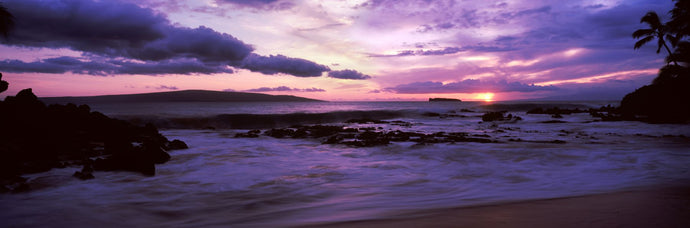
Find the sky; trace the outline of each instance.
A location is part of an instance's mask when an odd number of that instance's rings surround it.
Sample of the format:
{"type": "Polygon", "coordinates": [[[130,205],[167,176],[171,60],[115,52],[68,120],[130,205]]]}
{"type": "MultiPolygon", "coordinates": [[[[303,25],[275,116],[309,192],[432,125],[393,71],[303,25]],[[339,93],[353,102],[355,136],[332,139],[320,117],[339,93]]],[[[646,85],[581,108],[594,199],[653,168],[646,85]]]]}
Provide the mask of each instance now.
{"type": "Polygon", "coordinates": [[[585,100],[620,100],[626,94],[651,82],[663,64],[664,53],[656,54],[654,44],[633,51],[632,31],[646,27],[639,20],[647,11],[656,11],[665,21],[674,3],[670,0],[511,0],[497,1],[473,0],[129,0],[3,0],[2,4],[15,16],[15,28],[6,39],[0,38],[0,71],[11,86],[1,97],[16,94],[20,89],[31,88],[39,96],[81,96],[154,92],[195,89],[293,95],[332,101],[367,101],[424,100],[435,97],[493,101],[529,99],[585,100]]]}

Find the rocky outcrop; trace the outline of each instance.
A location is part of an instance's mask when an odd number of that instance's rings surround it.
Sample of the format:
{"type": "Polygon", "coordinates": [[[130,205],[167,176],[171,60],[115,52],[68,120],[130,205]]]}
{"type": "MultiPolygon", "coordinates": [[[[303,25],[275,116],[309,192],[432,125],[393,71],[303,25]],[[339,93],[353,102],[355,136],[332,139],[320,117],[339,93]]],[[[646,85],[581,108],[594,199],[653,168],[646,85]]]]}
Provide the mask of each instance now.
{"type": "Polygon", "coordinates": [[[515,116],[511,114],[505,115],[506,111],[502,111],[500,112],[488,112],[482,115],[482,121],[488,122],[497,121],[509,121],[514,122],[522,120],[522,118],[518,116],[515,116]]]}
{"type": "Polygon", "coordinates": [[[622,115],[628,119],[638,119],[654,123],[681,123],[690,121],[690,76],[686,76],[670,80],[669,82],[644,86],[625,96],[621,102],[620,110],[622,115]]]}
{"type": "Polygon", "coordinates": [[[87,104],[79,106],[72,104],[47,106],[36,98],[30,89],[25,89],[13,97],[8,97],[0,103],[0,178],[5,189],[17,191],[17,184],[12,181],[24,174],[48,171],[53,168],[75,165],[85,166],[74,176],[83,179],[89,179],[93,177],[92,171],[110,171],[119,170],[136,172],[146,175],[155,175],[155,164],[163,163],[171,159],[168,150],[186,148],[187,144],[178,140],[170,141],[159,133],[154,125],[137,126],[124,121],[110,118],[98,112],[92,112],[87,104]]]}
{"type": "MultiPolygon", "coordinates": [[[[370,147],[387,145],[393,142],[415,142],[419,144],[449,143],[464,142],[493,143],[499,142],[489,139],[487,135],[472,135],[462,132],[453,132],[451,133],[439,132],[432,134],[426,134],[414,132],[406,132],[398,130],[388,131],[372,127],[356,128],[352,128],[340,126],[311,125],[313,126],[294,126],[290,128],[272,129],[264,131],[263,135],[275,138],[308,138],[321,139],[324,144],[338,144],[356,147],[370,147]]],[[[252,138],[259,137],[261,130],[251,130],[246,133],[239,133],[234,136],[237,137],[252,138]]]]}

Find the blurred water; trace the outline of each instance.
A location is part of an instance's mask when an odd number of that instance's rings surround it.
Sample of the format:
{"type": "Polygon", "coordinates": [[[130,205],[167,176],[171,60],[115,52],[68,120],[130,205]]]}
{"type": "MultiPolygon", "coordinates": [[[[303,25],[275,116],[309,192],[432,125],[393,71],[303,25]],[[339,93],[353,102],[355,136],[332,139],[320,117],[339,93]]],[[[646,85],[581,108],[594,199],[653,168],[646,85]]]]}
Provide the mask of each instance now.
{"type": "MultiPolygon", "coordinates": [[[[170,129],[163,132],[167,137],[181,139],[190,145],[190,149],[171,152],[172,160],[157,167],[157,176],[145,177],[125,172],[95,172],[96,179],[83,181],[69,176],[81,167],[71,167],[29,176],[31,184],[47,186],[25,194],[0,195],[0,227],[124,227],[269,227],[298,226],[310,223],[392,217],[411,211],[608,192],[652,185],[670,185],[689,182],[690,173],[690,129],[687,125],[662,124],[654,125],[637,122],[597,122],[587,114],[566,115],[561,124],[540,123],[551,118],[547,115],[530,115],[514,111],[525,120],[516,122],[481,123],[481,113],[459,111],[464,108],[480,110],[479,104],[463,104],[410,102],[389,105],[382,103],[378,105],[352,103],[341,110],[357,107],[361,110],[412,110],[417,113],[434,112],[456,114],[450,117],[410,115],[392,119],[411,123],[404,126],[388,124],[347,124],[351,127],[380,127],[384,130],[430,133],[442,131],[487,134],[501,143],[465,143],[418,145],[411,142],[394,143],[387,146],[364,148],[321,144],[322,139],[277,139],[265,136],[257,138],[234,138],[235,134],[246,130],[233,129],[213,130],[190,130],[170,129]],[[565,144],[543,143],[561,139],[565,144]]],[[[259,111],[260,103],[245,110],[256,110],[255,114],[318,111],[301,104],[259,111]]],[[[241,108],[216,107],[197,107],[205,113],[244,113],[241,108]]],[[[327,103],[326,111],[340,111],[339,106],[327,103]]],[[[190,115],[202,115],[190,111],[190,115]]]]}
{"type": "Polygon", "coordinates": [[[324,113],[342,111],[367,111],[384,110],[399,111],[406,110],[424,112],[445,112],[450,110],[473,109],[483,110],[488,109],[527,111],[527,107],[534,105],[568,107],[592,107],[597,108],[601,106],[611,104],[615,106],[616,102],[596,101],[572,103],[556,102],[500,102],[495,103],[477,102],[432,102],[410,101],[401,101],[397,102],[173,102],[151,103],[130,103],[126,104],[114,103],[90,104],[93,110],[99,111],[110,116],[122,116],[155,115],[174,117],[184,117],[207,116],[222,114],[277,114],[300,113],[324,113]]]}

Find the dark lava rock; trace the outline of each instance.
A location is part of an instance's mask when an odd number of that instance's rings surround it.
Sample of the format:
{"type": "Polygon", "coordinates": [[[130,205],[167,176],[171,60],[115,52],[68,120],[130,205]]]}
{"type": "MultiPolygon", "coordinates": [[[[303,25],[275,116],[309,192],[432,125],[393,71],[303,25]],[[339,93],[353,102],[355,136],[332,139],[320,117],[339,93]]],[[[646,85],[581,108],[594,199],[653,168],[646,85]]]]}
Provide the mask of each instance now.
{"type": "Polygon", "coordinates": [[[305,131],[309,132],[309,136],[314,138],[318,138],[330,136],[336,134],[340,132],[351,132],[358,131],[355,129],[345,128],[341,126],[316,125],[315,126],[311,126],[305,129],[305,131]]]}
{"type": "Polygon", "coordinates": [[[432,117],[438,117],[442,115],[440,113],[432,112],[426,112],[422,114],[423,116],[432,117]]]}
{"type": "Polygon", "coordinates": [[[511,114],[505,115],[506,111],[503,111],[499,112],[489,112],[482,115],[482,121],[488,122],[495,121],[517,121],[522,120],[522,118],[518,116],[514,116],[511,114]]]}
{"type": "MultiPolygon", "coordinates": [[[[558,119],[563,118],[563,115],[569,115],[575,113],[589,113],[592,117],[599,118],[604,121],[636,120],[633,118],[624,118],[621,114],[619,107],[614,107],[609,105],[598,108],[590,108],[585,110],[577,108],[573,109],[563,109],[556,107],[551,108],[547,109],[539,108],[535,108],[528,111],[527,110],[527,114],[549,114],[553,118],[558,119]]],[[[561,123],[556,121],[547,121],[547,123],[561,123]]]]}
{"type": "Polygon", "coordinates": [[[372,119],[364,118],[362,119],[351,119],[346,121],[345,123],[350,123],[367,124],[384,124],[389,122],[387,121],[378,120],[372,119]]]}
{"type": "Polygon", "coordinates": [[[504,113],[502,112],[489,112],[482,115],[482,121],[492,121],[503,120],[504,118],[504,113]]]}
{"type": "Polygon", "coordinates": [[[180,140],[176,139],[172,141],[167,145],[168,150],[172,150],[187,149],[189,148],[187,144],[180,140]]]}
{"type": "Polygon", "coordinates": [[[94,169],[93,169],[91,160],[87,160],[84,165],[81,171],[77,171],[72,175],[75,177],[79,179],[84,180],[94,179],[95,177],[93,174],[94,169]]]}
{"type": "Polygon", "coordinates": [[[539,123],[543,123],[554,124],[557,123],[567,123],[566,121],[558,120],[549,120],[547,121],[543,121],[539,123]]]}
{"type": "MultiPolygon", "coordinates": [[[[177,149],[186,147],[182,141],[171,142],[157,131],[154,125],[137,126],[125,121],[110,118],[98,112],[92,112],[87,104],[79,106],[72,104],[47,106],[37,99],[30,89],[21,90],[15,97],[10,96],[0,103],[0,158],[0,179],[5,189],[22,190],[20,182],[12,181],[25,174],[48,171],[53,168],[65,167],[65,164],[85,164],[95,158],[99,158],[93,165],[94,170],[122,170],[138,172],[147,175],[155,175],[155,165],[168,161],[170,157],[166,150],[177,149]]],[[[92,177],[90,165],[89,168],[74,174],[81,179],[88,179],[92,177]]]]}
{"type": "Polygon", "coordinates": [[[538,107],[527,111],[527,114],[541,114],[562,115],[569,115],[575,113],[579,113],[588,112],[585,110],[580,110],[579,108],[573,109],[562,109],[558,107],[556,107],[545,109],[538,107]]]}
{"type": "Polygon", "coordinates": [[[496,142],[487,135],[479,135],[471,137],[466,133],[459,132],[451,133],[439,132],[432,134],[426,134],[414,132],[404,132],[399,130],[391,131],[386,131],[376,128],[361,128],[357,129],[338,126],[328,126],[316,125],[314,126],[296,126],[297,130],[291,129],[272,129],[267,131],[269,136],[279,138],[285,138],[290,137],[295,138],[296,132],[305,132],[304,138],[327,138],[322,142],[325,144],[339,144],[357,147],[370,147],[390,144],[390,142],[416,142],[420,144],[443,143],[468,142],[491,143],[496,142]]]}
{"type": "Polygon", "coordinates": [[[296,131],[292,129],[269,129],[271,130],[267,130],[264,134],[271,137],[277,138],[281,138],[290,137],[294,136],[294,135],[296,131]]]}
{"type": "Polygon", "coordinates": [[[235,134],[234,138],[257,138],[261,132],[260,130],[251,130],[246,133],[239,133],[235,134]]]}

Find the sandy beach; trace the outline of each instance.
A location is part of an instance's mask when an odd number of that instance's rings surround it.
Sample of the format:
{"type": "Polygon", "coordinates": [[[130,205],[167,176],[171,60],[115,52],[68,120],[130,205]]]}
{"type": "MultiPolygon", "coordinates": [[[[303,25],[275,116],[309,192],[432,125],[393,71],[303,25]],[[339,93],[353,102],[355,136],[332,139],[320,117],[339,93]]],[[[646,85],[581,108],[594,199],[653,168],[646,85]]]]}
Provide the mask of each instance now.
{"type": "Polygon", "coordinates": [[[490,205],[429,211],[425,213],[410,214],[396,219],[358,221],[340,223],[315,225],[310,227],[326,227],[330,228],[351,227],[393,227],[397,228],[410,227],[557,227],[561,228],[570,227],[690,227],[690,187],[666,187],[662,188],[649,188],[612,193],[563,198],[510,203],[498,205],[490,205]]]}

